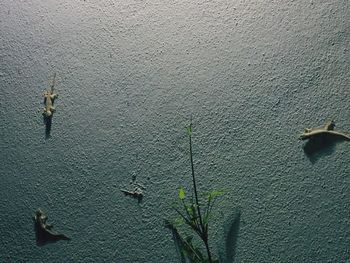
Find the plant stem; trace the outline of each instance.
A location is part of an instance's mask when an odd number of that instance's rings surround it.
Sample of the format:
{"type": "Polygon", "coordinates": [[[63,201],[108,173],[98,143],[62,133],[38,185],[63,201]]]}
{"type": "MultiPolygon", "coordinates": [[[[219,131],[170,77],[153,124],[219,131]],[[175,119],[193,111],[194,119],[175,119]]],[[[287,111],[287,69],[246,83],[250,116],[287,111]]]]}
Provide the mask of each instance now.
{"type": "Polygon", "coordinates": [[[206,239],[202,241],[204,241],[208,256],[209,263],[212,263],[211,255],[209,247],[208,238],[207,234],[206,236],[206,239]]]}
{"type": "MultiPolygon", "coordinates": [[[[209,263],[212,263],[211,255],[208,242],[208,234],[206,229],[203,223],[198,197],[196,184],[194,168],[193,160],[192,141],[191,135],[192,132],[189,133],[190,155],[191,169],[192,174],[192,178],[195,196],[195,198],[197,209],[198,214],[200,222],[201,230],[201,236],[200,236],[204,243],[207,251],[209,263]]],[[[190,131],[192,131],[192,121],[190,124],[190,131]]]]}

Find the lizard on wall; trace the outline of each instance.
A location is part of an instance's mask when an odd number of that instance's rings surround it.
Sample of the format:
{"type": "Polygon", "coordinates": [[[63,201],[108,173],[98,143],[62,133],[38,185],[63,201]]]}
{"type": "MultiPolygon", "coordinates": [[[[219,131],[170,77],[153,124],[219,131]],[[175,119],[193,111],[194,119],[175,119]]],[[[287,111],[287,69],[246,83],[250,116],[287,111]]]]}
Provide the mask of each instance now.
{"type": "Polygon", "coordinates": [[[350,136],[345,134],[341,132],[334,131],[335,123],[333,120],[329,122],[323,127],[319,128],[309,128],[305,129],[304,133],[301,134],[299,138],[301,140],[311,139],[317,136],[322,135],[330,135],[340,137],[342,138],[350,141],[350,136]]]}
{"type": "Polygon", "coordinates": [[[44,98],[44,102],[45,106],[43,110],[43,116],[47,118],[50,118],[54,112],[55,111],[55,107],[53,106],[54,102],[54,101],[58,96],[58,94],[54,92],[54,88],[55,82],[56,73],[55,73],[53,78],[53,82],[52,83],[51,88],[49,91],[45,91],[43,94],[44,98]]]}

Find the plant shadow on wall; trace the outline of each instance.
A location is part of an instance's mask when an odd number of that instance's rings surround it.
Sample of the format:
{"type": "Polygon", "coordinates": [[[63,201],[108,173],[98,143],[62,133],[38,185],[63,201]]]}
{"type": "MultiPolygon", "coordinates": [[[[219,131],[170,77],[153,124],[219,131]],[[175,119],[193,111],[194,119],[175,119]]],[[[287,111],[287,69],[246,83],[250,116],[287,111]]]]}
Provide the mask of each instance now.
{"type": "Polygon", "coordinates": [[[219,248],[220,253],[219,254],[220,262],[225,263],[233,263],[235,258],[236,252],[236,248],[239,231],[240,223],[241,212],[238,208],[233,211],[233,212],[227,221],[224,226],[224,238],[223,242],[225,245],[223,248],[225,249],[224,251],[220,251],[222,249],[220,246],[219,248]]]}
{"type": "Polygon", "coordinates": [[[225,193],[221,191],[214,190],[205,196],[206,200],[205,204],[199,201],[198,191],[194,169],[192,145],[192,121],[187,129],[189,138],[190,157],[193,191],[190,197],[186,195],[185,189],[181,187],[178,194],[178,204],[173,207],[179,217],[173,221],[165,220],[165,226],[171,230],[176,247],[180,255],[181,261],[183,263],[189,262],[198,263],[216,263],[221,262],[230,263],[234,262],[238,232],[239,232],[240,210],[235,211],[234,216],[229,218],[234,220],[226,225],[224,237],[225,249],[224,253],[220,253],[220,261],[213,258],[213,254],[209,245],[209,222],[212,216],[212,210],[218,198],[225,193]]]}

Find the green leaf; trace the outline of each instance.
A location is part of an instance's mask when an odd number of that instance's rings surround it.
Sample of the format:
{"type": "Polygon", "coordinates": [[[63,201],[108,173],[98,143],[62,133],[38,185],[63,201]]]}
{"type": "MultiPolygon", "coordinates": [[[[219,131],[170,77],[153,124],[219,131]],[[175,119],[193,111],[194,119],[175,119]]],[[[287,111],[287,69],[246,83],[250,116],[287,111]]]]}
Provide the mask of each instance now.
{"type": "Polygon", "coordinates": [[[193,239],[193,236],[186,236],[185,239],[187,243],[191,244],[193,239]]]}
{"type": "Polygon", "coordinates": [[[185,190],[182,186],[179,190],[179,198],[180,200],[184,200],[186,196],[185,190]]]}
{"type": "Polygon", "coordinates": [[[187,132],[190,137],[192,134],[192,123],[190,123],[190,124],[187,128],[187,132]]]}
{"type": "Polygon", "coordinates": [[[209,215],[207,212],[203,218],[203,223],[206,227],[208,225],[209,221],[209,215]]]}
{"type": "Polygon", "coordinates": [[[224,194],[226,192],[222,191],[214,190],[210,192],[207,197],[209,199],[207,200],[212,200],[224,194]]]}
{"type": "Polygon", "coordinates": [[[177,226],[184,225],[185,224],[185,220],[182,218],[176,218],[174,222],[174,225],[177,226]]]}
{"type": "Polygon", "coordinates": [[[199,258],[200,260],[204,260],[204,257],[202,253],[199,248],[195,247],[194,249],[196,254],[199,258]]]}

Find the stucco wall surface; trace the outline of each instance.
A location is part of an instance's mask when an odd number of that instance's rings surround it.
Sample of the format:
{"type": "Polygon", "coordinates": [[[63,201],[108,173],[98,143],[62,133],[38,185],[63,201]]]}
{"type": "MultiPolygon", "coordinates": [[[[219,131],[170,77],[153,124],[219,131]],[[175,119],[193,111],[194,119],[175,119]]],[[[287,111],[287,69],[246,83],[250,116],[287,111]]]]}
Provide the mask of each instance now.
{"type": "Polygon", "coordinates": [[[349,141],[333,141],[311,147],[298,140],[298,135],[307,127],[322,126],[327,120],[334,119],[339,130],[350,131],[349,99],[350,67],[350,9],[348,0],[301,0],[289,1],[199,0],[194,1],[172,0],[85,1],[51,0],[2,0],[0,4],[0,227],[0,262],[180,262],[171,233],[163,227],[163,219],[176,216],[170,208],[176,198],[179,185],[190,188],[190,171],[187,139],[185,129],[192,115],[195,168],[201,193],[215,188],[228,190],[215,211],[217,215],[210,228],[212,250],[225,250],[223,226],[233,220],[230,216],[238,209],[241,214],[233,261],[238,262],[350,262],[350,210],[349,141]],[[32,216],[38,207],[46,212],[56,231],[69,235],[73,239],[37,247],[35,239],[32,216]],[[42,92],[49,87],[50,79],[57,72],[56,87],[59,97],[55,102],[57,110],[53,118],[50,138],[46,138],[40,110],[43,106],[42,92]],[[147,188],[142,203],[124,196],[120,189],[127,188],[133,175],[147,188]]]}

